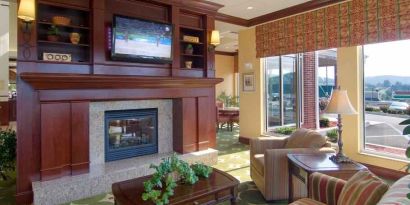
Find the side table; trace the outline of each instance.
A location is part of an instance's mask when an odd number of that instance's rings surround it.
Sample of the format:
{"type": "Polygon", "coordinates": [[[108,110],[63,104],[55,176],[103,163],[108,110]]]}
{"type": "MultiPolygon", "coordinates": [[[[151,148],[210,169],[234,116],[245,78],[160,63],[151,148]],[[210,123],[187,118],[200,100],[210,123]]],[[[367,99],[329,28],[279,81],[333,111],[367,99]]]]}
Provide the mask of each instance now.
{"type": "Polygon", "coordinates": [[[336,164],[328,158],[334,154],[288,154],[289,182],[289,203],[290,203],[300,198],[308,197],[309,177],[311,173],[318,172],[331,176],[342,179],[347,180],[357,172],[361,170],[368,170],[365,166],[356,162],[352,163],[336,164]]]}

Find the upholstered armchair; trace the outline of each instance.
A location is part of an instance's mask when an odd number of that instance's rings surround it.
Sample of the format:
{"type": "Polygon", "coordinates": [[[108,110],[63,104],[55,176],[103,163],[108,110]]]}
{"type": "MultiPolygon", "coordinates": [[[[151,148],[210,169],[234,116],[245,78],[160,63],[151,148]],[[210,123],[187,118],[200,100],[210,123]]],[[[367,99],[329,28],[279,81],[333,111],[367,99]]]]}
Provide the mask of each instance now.
{"type": "Polygon", "coordinates": [[[250,173],[252,179],[267,201],[280,200],[288,199],[288,163],[287,154],[294,153],[333,153],[336,151],[331,148],[330,144],[326,142],[326,137],[317,132],[306,129],[299,129],[293,133],[290,137],[286,138],[272,137],[261,137],[250,140],[250,173]]]}

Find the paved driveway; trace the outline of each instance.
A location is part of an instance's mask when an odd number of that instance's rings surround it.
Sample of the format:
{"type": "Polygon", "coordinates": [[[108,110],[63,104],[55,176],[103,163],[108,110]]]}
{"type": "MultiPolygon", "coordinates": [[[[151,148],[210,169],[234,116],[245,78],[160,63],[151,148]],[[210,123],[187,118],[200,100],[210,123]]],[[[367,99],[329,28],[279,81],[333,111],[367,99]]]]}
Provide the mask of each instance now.
{"type": "Polygon", "coordinates": [[[365,126],[366,136],[366,143],[369,143],[382,145],[400,148],[405,148],[408,146],[409,136],[402,136],[402,132],[405,126],[398,124],[406,119],[393,116],[386,116],[371,114],[366,114],[365,120],[366,120],[365,126]]]}

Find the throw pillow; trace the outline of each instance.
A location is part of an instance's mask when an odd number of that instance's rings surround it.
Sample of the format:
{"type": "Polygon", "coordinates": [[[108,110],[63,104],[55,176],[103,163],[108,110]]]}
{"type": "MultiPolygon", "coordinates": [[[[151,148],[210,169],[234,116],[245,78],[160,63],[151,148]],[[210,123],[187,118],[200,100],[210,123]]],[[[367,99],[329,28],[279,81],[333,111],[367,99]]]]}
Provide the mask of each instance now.
{"type": "Polygon", "coordinates": [[[368,171],[360,171],[348,180],[342,190],[337,205],[376,205],[380,200],[385,193],[389,188],[387,184],[377,177],[368,171]]]}

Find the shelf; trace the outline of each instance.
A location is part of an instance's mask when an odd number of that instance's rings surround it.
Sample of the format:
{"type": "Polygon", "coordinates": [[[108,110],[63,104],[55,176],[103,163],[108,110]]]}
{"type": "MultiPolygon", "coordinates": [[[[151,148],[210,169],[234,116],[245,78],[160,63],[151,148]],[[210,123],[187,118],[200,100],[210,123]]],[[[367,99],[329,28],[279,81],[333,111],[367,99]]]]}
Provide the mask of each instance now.
{"type": "Polygon", "coordinates": [[[203,43],[199,42],[191,42],[182,40],[179,42],[183,43],[192,44],[203,45],[203,43]]]}
{"type": "Polygon", "coordinates": [[[83,47],[89,47],[89,45],[87,44],[74,44],[67,42],[56,42],[44,40],[39,40],[36,42],[41,43],[51,44],[60,45],[74,46],[83,47]]]}
{"type": "Polygon", "coordinates": [[[180,68],[180,70],[190,70],[199,71],[203,71],[203,68],[180,68]]]}
{"type": "Polygon", "coordinates": [[[205,56],[201,55],[189,54],[181,54],[182,56],[191,57],[203,58],[205,56]]]}
{"type": "Polygon", "coordinates": [[[182,26],[181,24],[180,28],[184,29],[188,29],[198,31],[203,31],[205,30],[201,28],[197,28],[188,26],[182,26]]]}
{"type": "Polygon", "coordinates": [[[39,63],[54,64],[65,64],[80,65],[90,65],[90,62],[86,61],[88,62],[79,62],[75,61],[71,62],[67,62],[51,61],[41,60],[37,60],[33,62],[39,63]]]}
{"type": "Polygon", "coordinates": [[[48,25],[50,26],[54,25],[58,27],[63,27],[70,28],[79,29],[88,30],[91,28],[83,26],[70,25],[66,25],[54,24],[50,22],[46,22],[42,21],[44,22],[39,22],[36,24],[43,25],[48,25]]]}

